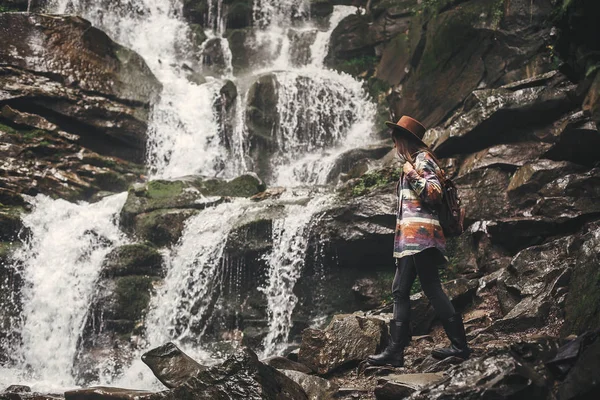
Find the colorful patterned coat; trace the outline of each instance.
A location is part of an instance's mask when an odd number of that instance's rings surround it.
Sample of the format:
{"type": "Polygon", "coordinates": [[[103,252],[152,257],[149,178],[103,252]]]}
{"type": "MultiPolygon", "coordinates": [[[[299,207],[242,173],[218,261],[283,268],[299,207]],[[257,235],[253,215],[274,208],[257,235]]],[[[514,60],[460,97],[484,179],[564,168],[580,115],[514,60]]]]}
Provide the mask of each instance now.
{"type": "Polygon", "coordinates": [[[437,248],[445,255],[445,238],[435,208],[442,200],[442,188],[436,172],[441,170],[429,153],[423,151],[418,153],[414,159],[414,169],[407,174],[402,174],[397,186],[398,205],[395,237],[394,244],[394,258],[400,258],[418,253],[429,248],[437,248]]]}

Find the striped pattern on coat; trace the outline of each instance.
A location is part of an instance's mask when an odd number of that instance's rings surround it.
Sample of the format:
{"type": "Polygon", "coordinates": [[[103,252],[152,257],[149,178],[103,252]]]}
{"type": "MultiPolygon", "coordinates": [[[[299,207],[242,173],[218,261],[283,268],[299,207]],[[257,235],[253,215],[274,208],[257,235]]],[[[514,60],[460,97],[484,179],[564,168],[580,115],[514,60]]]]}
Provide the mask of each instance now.
{"type": "Polygon", "coordinates": [[[397,190],[398,204],[394,248],[394,257],[399,258],[416,254],[428,248],[437,248],[445,255],[445,239],[436,209],[442,200],[443,191],[438,176],[441,170],[430,154],[425,151],[421,151],[414,157],[414,169],[407,174],[402,174],[398,183],[397,190]]]}

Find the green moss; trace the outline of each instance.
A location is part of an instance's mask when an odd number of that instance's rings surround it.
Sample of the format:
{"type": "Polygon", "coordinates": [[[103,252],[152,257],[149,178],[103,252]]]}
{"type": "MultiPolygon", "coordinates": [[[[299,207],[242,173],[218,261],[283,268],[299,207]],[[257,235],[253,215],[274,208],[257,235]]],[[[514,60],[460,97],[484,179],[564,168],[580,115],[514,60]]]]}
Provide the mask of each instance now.
{"type": "Polygon", "coordinates": [[[7,260],[8,260],[10,256],[14,251],[16,249],[20,246],[20,244],[15,242],[0,242],[0,264],[1,264],[7,260]]]}
{"type": "Polygon", "coordinates": [[[173,198],[180,195],[183,191],[185,187],[184,182],[180,181],[173,181],[157,180],[155,181],[150,181],[147,186],[146,197],[153,199],[164,199],[173,198]]]}
{"type": "Polygon", "coordinates": [[[366,56],[362,55],[364,56],[357,57],[347,60],[341,61],[335,66],[337,70],[347,73],[354,76],[357,76],[365,72],[373,70],[377,64],[379,60],[376,56],[366,56]]]}
{"type": "Polygon", "coordinates": [[[366,194],[377,188],[382,187],[394,182],[397,182],[400,176],[401,171],[398,169],[387,168],[366,173],[362,176],[351,186],[350,191],[351,196],[358,197],[366,194]]]}
{"type": "Polygon", "coordinates": [[[117,279],[116,290],[115,294],[117,299],[118,308],[117,309],[117,319],[121,319],[135,321],[142,319],[146,312],[150,301],[153,290],[153,283],[155,279],[147,276],[125,276],[117,279]]]}

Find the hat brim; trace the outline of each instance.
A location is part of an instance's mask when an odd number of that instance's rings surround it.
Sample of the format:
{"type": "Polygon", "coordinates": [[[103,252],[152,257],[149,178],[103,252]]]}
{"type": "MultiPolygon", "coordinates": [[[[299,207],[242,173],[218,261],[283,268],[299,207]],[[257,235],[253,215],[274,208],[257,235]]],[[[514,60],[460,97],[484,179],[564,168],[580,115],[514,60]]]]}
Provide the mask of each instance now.
{"type": "Polygon", "coordinates": [[[393,132],[401,132],[405,133],[409,137],[416,139],[419,143],[426,145],[424,141],[413,133],[391,121],[386,121],[385,124],[390,128],[392,128],[393,132]]]}

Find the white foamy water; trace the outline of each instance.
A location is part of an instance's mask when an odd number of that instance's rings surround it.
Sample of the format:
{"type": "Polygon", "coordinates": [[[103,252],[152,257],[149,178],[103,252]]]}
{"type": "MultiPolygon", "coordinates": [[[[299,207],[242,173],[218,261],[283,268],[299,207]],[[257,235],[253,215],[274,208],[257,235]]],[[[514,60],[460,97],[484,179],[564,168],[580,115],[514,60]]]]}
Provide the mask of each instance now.
{"type": "MultiPolygon", "coordinates": [[[[174,177],[194,173],[214,175],[220,172],[220,167],[227,154],[220,144],[218,126],[213,106],[221,86],[220,81],[209,78],[207,84],[199,85],[189,81],[183,65],[192,66],[197,65],[191,40],[192,33],[182,18],[182,2],[178,0],[129,0],[107,1],[67,0],[54,0],[46,9],[56,13],[75,13],[89,20],[95,26],[105,31],[114,40],[134,50],[140,54],[163,86],[160,102],[153,107],[148,134],[148,165],[153,177],[174,177]]],[[[223,21],[216,10],[215,21],[223,21]]],[[[219,35],[222,22],[216,22],[219,35]]]]}
{"type": "MultiPolygon", "coordinates": [[[[246,128],[243,123],[246,93],[238,94],[235,131],[232,137],[235,161],[219,140],[225,124],[219,124],[214,105],[223,83],[221,79],[207,77],[207,83],[199,85],[188,80],[188,66],[201,71],[201,46],[192,44],[190,27],[182,20],[182,0],[53,0],[48,11],[79,14],[107,32],[114,40],[140,53],[163,86],[161,101],[152,108],[148,137],[148,167],[153,177],[176,177],[195,173],[231,176],[245,170],[246,128]]],[[[33,239],[19,255],[25,262],[27,286],[24,306],[23,347],[19,350],[20,370],[0,370],[0,384],[31,383],[45,390],[74,385],[73,362],[83,322],[102,260],[111,249],[126,241],[115,225],[114,215],[119,212],[126,195],[122,194],[92,205],[75,205],[42,197],[36,200],[36,211],[27,217],[37,228],[33,230],[33,239]]],[[[289,32],[292,27],[298,31],[317,30],[309,20],[309,0],[256,0],[253,9],[256,41],[272,50],[273,59],[259,71],[248,71],[247,81],[262,73],[274,71],[279,83],[277,113],[280,121],[274,133],[280,150],[274,158],[275,183],[284,186],[325,183],[334,162],[344,151],[368,143],[375,109],[358,81],[349,76],[323,68],[330,36],[336,25],[356,8],[336,6],[327,31],[317,32],[309,64],[299,68],[291,66],[289,32]]],[[[216,302],[214,289],[223,284],[223,271],[227,262],[223,256],[229,232],[243,222],[244,215],[274,205],[270,201],[254,203],[244,199],[205,210],[188,221],[182,238],[176,246],[165,250],[168,274],[153,300],[146,321],[145,350],[172,340],[193,357],[207,364],[218,361],[201,339],[216,302]]],[[[292,289],[302,273],[311,223],[329,203],[329,195],[318,194],[309,202],[298,204],[296,195],[287,192],[282,199],[290,201],[273,221],[273,251],[267,257],[269,272],[264,291],[268,304],[269,332],[264,342],[264,355],[280,353],[287,342],[297,301],[292,289]]],[[[226,61],[224,76],[241,85],[232,75],[231,52],[224,37],[226,5],[220,0],[209,0],[206,35],[210,39],[218,38],[226,61]]],[[[141,349],[134,362],[120,377],[105,376],[100,383],[136,388],[160,389],[160,385],[146,366],[139,359],[141,349]]]]}
{"type": "Polygon", "coordinates": [[[304,266],[311,224],[317,221],[319,212],[325,210],[331,201],[331,197],[327,195],[318,195],[306,205],[290,205],[286,207],[285,217],[274,221],[273,226],[273,249],[268,258],[269,270],[267,286],[262,289],[266,295],[268,304],[269,331],[263,342],[264,347],[263,356],[266,357],[280,354],[286,347],[292,325],[292,315],[297,303],[298,299],[293,290],[297,281],[300,277],[304,266]]]}
{"type": "Polygon", "coordinates": [[[75,204],[62,200],[54,200],[44,196],[39,196],[32,200],[34,211],[24,216],[22,223],[32,231],[31,239],[15,252],[13,257],[22,267],[25,284],[23,291],[23,324],[21,328],[22,344],[16,351],[17,359],[21,361],[22,368],[5,377],[0,374],[0,385],[15,384],[14,376],[19,376],[19,382],[47,389],[74,386],[71,372],[79,338],[90,302],[95,290],[94,284],[97,280],[104,257],[115,247],[126,243],[126,239],[119,230],[117,224],[118,214],[126,199],[126,192],[105,199],[95,204],[75,204]]]}

